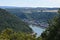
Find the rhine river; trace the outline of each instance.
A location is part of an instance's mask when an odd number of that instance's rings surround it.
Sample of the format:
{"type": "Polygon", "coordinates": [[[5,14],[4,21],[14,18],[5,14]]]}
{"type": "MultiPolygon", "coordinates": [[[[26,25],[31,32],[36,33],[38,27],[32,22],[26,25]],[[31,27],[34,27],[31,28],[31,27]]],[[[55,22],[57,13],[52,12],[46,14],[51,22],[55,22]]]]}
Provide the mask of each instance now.
{"type": "Polygon", "coordinates": [[[29,25],[30,29],[31,27],[34,33],[37,33],[37,37],[39,37],[41,34],[41,32],[42,34],[45,29],[39,27],[34,25],[29,25]]]}

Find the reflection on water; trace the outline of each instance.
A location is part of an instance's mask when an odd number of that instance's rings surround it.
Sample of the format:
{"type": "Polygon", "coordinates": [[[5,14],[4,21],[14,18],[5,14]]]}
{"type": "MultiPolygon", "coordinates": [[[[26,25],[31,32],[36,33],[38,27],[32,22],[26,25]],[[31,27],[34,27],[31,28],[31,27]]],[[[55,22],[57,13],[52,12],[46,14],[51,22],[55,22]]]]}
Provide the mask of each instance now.
{"type": "Polygon", "coordinates": [[[41,33],[46,29],[43,29],[39,27],[33,25],[29,25],[30,27],[30,29],[31,27],[35,34],[36,33],[37,33],[37,37],[41,35],[41,33]]]}

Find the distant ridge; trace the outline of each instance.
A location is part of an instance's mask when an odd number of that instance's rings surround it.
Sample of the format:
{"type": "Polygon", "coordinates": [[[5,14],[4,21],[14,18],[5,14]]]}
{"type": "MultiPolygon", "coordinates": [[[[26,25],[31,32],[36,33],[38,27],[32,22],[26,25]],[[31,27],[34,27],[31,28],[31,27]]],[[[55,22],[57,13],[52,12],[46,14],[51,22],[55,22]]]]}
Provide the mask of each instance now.
{"type": "Polygon", "coordinates": [[[47,10],[58,10],[60,8],[56,7],[58,8],[53,7],[55,8],[45,7],[22,7],[10,6],[0,6],[0,8],[5,8],[3,9],[8,8],[19,8],[30,9],[36,9],[47,10]]]}

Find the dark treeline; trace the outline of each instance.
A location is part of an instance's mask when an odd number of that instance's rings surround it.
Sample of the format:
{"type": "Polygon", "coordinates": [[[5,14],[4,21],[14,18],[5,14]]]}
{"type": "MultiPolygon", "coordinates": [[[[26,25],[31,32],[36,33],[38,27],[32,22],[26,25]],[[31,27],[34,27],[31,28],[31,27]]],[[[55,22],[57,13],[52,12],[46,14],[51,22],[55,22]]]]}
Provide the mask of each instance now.
{"type": "Polygon", "coordinates": [[[53,19],[51,25],[45,30],[47,31],[45,31],[41,34],[42,40],[60,40],[60,8],[58,12],[59,14],[59,15],[53,19]]]}

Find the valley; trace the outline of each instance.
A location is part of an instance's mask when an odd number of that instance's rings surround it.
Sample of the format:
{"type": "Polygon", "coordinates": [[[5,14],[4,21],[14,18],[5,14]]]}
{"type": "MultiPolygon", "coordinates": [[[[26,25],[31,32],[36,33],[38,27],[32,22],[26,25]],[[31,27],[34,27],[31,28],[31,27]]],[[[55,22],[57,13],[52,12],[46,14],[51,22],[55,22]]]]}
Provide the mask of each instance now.
{"type": "Polygon", "coordinates": [[[6,40],[4,39],[9,40],[21,40],[19,39],[24,40],[44,40],[53,39],[57,38],[58,37],[59,40],[59,33],[60,29],[59,31],[60,27],[59,29],[60,25],[60,19],[59,21],[60,17],[59,13],[60,11],[58,11],[58,8],[23,8],[11,7],[7,7],[5,8],[0,8],[0,40],[6,40]],[[54,37],[55,37],[55,38],[51,38],[54,37]],[[50,37],[50,35],[51,35],[51,36],[50,37]],[[53,35],[53,36],[52,37],[52,35],[53,35]],[[56,36],[56,35],[57,35],[58,36],[56,36]]]}
{"type": "Polygon", "coordinates": [[[58,13],[58,8],[29,8],[25,7],[23,8],[15,7],[17,8],[13,7],[15,8],[5,8],[6,10],[12,14],[17,16],[23,20],[21,21],[23,21],[30,25],[30,24],[42,27],[43,28],[47,28],[49,24],[47,23],[54,18],[54,17],[58,15],[57,11],[58,13]]]}

